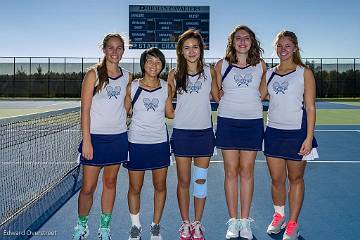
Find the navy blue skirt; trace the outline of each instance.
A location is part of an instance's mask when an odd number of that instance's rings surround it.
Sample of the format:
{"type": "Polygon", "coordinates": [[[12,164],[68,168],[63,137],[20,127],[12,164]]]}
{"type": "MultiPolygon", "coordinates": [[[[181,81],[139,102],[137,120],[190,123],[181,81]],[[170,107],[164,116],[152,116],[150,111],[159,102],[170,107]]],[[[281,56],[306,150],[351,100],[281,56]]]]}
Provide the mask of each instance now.
{"type": "Polygon", "coordinates": [[[197,130],[178,129],[174,128],[171,139],[171,145],[175,156],[182,157],[210,157],[213,155],[215,144],[215,139],[214,134],[212,128],[197,130]]]}
{"type": "Polygon", "coordinates": [[[220,117],[218,116],[217,120],[216,141],[216,147],[220,149],[227,150],[242,150],[261,151],[264,134],[264,124],[262,118],[258,119],[236,119],[220,117]]]}
{"type": "Polygon", "coordinates": [[[170,147],[169,142],[166,142],[154,144],[138,144],[129,142],[129,162],[124,163],[124,167],[129,170],[138,171],[151,170],[163,168],[170,166],[170,147]]]}
{"type": "MultiPolygon", "coordinates": [[[[264,143],[264,155],[266,156],[280,158],[288,160],[302,160],[303,156],[298,154],[303,143],[306,138],[307,134],[307,130],[303,127],[298,130],[285,130],[267,127],[265,132],[264,143]]],[[[312,148],[316,148],[318,145],[316,140],[314,136],[312,144],[312,148]]]]}
{"type": "Polygon", "coordinates": [[[125,133],[108,135],[102,134],[91,134],[91,140],[93,148],[93,160],[87,160],[82,157],[82,146],[83,142],[80,143],[78,150],[80,154],[80,163],[84,165],[97,166],[105,166],[119,164],[128,161],[128,139],[127,132],[123,132],[125,133]]]}

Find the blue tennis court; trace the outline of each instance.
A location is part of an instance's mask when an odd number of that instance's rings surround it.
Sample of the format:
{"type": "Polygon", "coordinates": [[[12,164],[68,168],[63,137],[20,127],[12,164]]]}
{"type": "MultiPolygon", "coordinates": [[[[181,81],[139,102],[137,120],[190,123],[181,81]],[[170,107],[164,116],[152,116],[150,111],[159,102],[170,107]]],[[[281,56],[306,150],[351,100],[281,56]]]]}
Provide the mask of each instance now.
{"type": "MultiPolygon", "coordinates": [[[[0,120],[3,128],[1,158],[10,160],[1,163],[2,200],[12,196],[10,203],[2,201],[0,210],[6,213],[12,211],[13,206],[24,203],[24,209],[19,209],[13,213],[14,221],[0,226],[1,239],[26,239],[32,235],[32,239],[71,239],[73,228],[77,218],[77,204],[78,192],[81,182],[81,172],[76,163],[76,151],[80,136],[79,127],[78,102],[25,102],[19,103],[13,102],[14,107],[20,109],[40,108],[46,111],[49,106],[75,106],[69,111],[60,109],[57,113],[65,115],[59,118],[51,112],[38,114],[40,118],[36,120],[31,116],[15,117],[21,120],[13,129],[7,130],[6,120],[0,120]],[[18,187],[5,185],[11,181],[20,182],[25,180],[26,182],[18,187]],[[11,134],[20,132],[21,139],[17,139],[11,134]],[[45,182],[49,188],[44,190],[39,186],[45,182]],[[37,155],[51,159],[36,159],[37,155]],[[34,142],[28,144],[29,139],[34,142]],[[35,200],[26,202],[30,198],[35,200]],[[65,147],[65,150],[57,150],[65,147]],[[48,176],[54,176],[53,180],[48,176]],[[36,121],[38,125],[34,127],[36,121]]],[[[349,239],[349,234],[356,233],[359,225],[360,205],[360,189],[357,185],[360,168],[359,146],[360,128],[358,111],[360,107],[346,103],[317,102],[317,108],[323,111],[320,115],[327,114],[333,118],[334,111],[346,111],[351,113],[354,124],[317,124],[315,135],[319,143],[319,159],[309,162],[305,176],[306,188],[304,205],[299,219],[301,239],[349,239]],[[344,227],[334,229],[340,220],[344,227]]],[[[203,219],[207,240],[225,239],[226,224],[228,216],[223,186],[224,175],[221,152],[219,150],[210,163],[208,185],[209,193],[203,219]]],[[[262,153],[258,153],[255,170],[255,189],[251,212],[251,217],[255,220],[252,226],[255,239],[282,239],[282,234],[270,236],[264,231],[272,218],[273,210],[270,192],[270,181],[265,159],[262,153]]],[[[117,197],[111,226],[113,239],[127,239],[130,226],[130,220],[127,204],[128,177],[125,169],[121,168],[117,185],[117,197]]],[[[181,221],[176,198],[176,164],[169,167],[168,178],[168,194],[162,222],[162,234],[165,239],[178,239],[178,231],[181,221]]],[[[150,239],[149,226],[152,220],[153,198],[151,174],[147,172],[142,195],[141,221],[143,228],[143,239],[150,239]]],[[[94,204],[90,214],[89,225],[91,234],[89,239],[96,239],[99,224],[100,206],[101,179],[94,199],[94,204]]]]}
{"type": "MultiPolygon", "coordinates": [[[[318,138],[320,159],[308,163],[305,179],[306,183],[306,189],[304,205],[299,219],[301,239],[354,239],[348,236],[356,232],[359,223],[360,207],[358,203],[360,199],[360,190],[357,185],[360,168],[360,159],[358,155],[360,147],[360,126],[323,126],[316,127],[316,137],[318,138]],[[338,221],[342,222],[343,227],[334,229],[338,221]]],[[[226,225],[228,218],[223,185],[224,176],[221,153],[218,151],[218,155],[213,157],[209,172],[209,194],[203,220],[206,231],[206,237],[210,240],[225,239],[226,225]]],[[[254,239],[281,239],[282,235],[268,236],[265,231],[271,219],[273,212],[270,193],[269,176],[266,163],[262,154],[258,154],[255,172],[255,188],[251,216],[255,220],[253,227],[254,239]]],[[[46,239],[70,239],[77,216],[77,193],[40,228],[39,232],[56,232],[55,236],[47,237],[46,239]]],[[[127,207],[127,194],[128,182],[126,170],[122,169],[119,175],[117,200],[113,215],[112,228],[113,239],[127,239],[130,226],[130,220],[127,207]]],[[[181,221],[176,198],[176,173],[175,164],[169,168],[168,179],[168,196],[162,222],[164,239],[177,239],[179,226],[181,221]]],[[[151,174],[147,173],[142,196],[141,222],[143,226],[143,239],[149,239],[149,225],[152,219],[152,195],[151,174]]],[[[99,222],[101,183],[100,181],[94,203],[90,216],[89,225],[91,233],[90,239],[96,239],[99,222]]],[[[36,236],[31,239],[45,239],[41,236],[36,236]]]]}

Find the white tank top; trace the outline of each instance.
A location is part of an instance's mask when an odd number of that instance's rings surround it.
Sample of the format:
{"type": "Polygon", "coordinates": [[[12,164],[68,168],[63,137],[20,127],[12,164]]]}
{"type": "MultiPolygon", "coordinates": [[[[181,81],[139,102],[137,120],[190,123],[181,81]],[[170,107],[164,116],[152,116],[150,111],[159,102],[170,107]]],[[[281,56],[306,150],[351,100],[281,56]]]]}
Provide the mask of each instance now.
{"type": "Polygon", "coordinates": [[[204,74],[199,74],[192,76],[187,74],[187,92],[177,93],[177,101],[173,126],[178,129],[206,129],[212,127],[211,118],[211,112],[210,95],[211,91],[212,79],[209,65],[204,65],[204,74]]]}
{"type": "MultiPolygon", "coordinates": [[[[93,96],[90,111],[90,133],[95,134],[117,134],[122,133],[127,131],[126,120],[127,114],[124,105],[124,100],[126,93],[126,87],[128,82],[129,76],[129,72],[121,68],[122,75],[116,78],[109,78],[109,84],[93,96]]],[[[95,68],[97,81],[98,83],[98,74],[95,68]]]]}
{"type": "MultiPolygon", "coordinates": [[[[263,111],[259,88],[263,72],[261,61],[260,63],[255,66],[248,66],[243,68],[233,65],[230,71],[225,78],[222,83],[224,94],[219,103],[218,112],[218,116],[227,118],[240,119],[256,119],[263,118],[263,111]]],[[[221,73],[223,76],[229,64],[224,58],[221,73]]]]}
{"type": "Polygon", "coordinates": [[[147,144],[161,143],[167,141],[167,129],[165,123],[165,110],[166,102],[168,95],[167,81],[160,80],[161,86],[151,91],[140,87],[138,78],[132,82],[131,87],[131,98],[134,99],[135,94],[138,88],[141,88],[142,90],[140,94],[133,107],[133,114],[131,122],[128,133],[128,138],[130,143],[147,144]]]}
{"type": "Polygon", "coordinates": [[[284,75],[280,75],[275,72],[275,68],[269,69],[266,74],[266,78],[268,85],[268,92],[270,96],[268,113],[267,124],[270,127],[280,129],[291,130],[300,129],[302,124],[304,93],[304,67],[298,66],[295,70],[291,72],[284,75]],[[274,73],[272,80],[268,84],[270,76],[274,73]]]}

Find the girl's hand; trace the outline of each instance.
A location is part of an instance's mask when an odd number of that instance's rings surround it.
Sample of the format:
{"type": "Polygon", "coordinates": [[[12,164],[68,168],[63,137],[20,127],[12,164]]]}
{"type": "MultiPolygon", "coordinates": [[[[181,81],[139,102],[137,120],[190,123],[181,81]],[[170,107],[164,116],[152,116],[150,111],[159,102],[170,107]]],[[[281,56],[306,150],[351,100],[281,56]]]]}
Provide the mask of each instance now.
{"type": "Polygon", "coordinates": [[[83,142],[82,149],[82,155],[84,159],[88,160],[92,160],[93,158],[93,148],[91,142],[83,142]]]}
{"type": "Polygon", "coordinates": [[[220,100],[224,95],[224,92],[222,88],[220,90],[219,88],[218,96],[220,100]]]}
{"type": "Polygon", "coordinates": [[[312,139],[310,139],[306,138],[303,143],[300,149],[300,152],[298,154],[303,156],[307,155],[311,152],[312,148],[312,139]]]}

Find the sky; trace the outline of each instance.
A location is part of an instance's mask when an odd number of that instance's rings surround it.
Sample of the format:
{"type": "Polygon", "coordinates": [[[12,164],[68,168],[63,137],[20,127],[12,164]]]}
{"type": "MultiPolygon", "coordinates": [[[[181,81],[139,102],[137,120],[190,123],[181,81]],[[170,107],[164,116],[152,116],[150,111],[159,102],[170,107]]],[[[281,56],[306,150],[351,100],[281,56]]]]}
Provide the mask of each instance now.
{"type": "MultiPolygon", "coordinates": [[[[205,50],[205,57],[212,58],[220,58],[224,56],[228,34],[238,25],[248,25],[255,33],[265,51],[262,57],[276,57],[273,46],[273,39],[279,31],[286,29],[295,32],[298,36],[302,57],[313,58],[356,58],[360,58],[360,0],[344,0],[340,1],[326,0],[300,0],[296,1],[282,0],[214,0],[210,1],[198,0],[186,0],[182,1],[174,0],[148,0],[144,1],[132,0],[58,0],[1,0],[0,7],[0,57],[16,57],[20,56],[33,57],[101,57],[102,52],[98,45],[102,40],[104,35],[109,32],[118,32],[128,39],[129,33],[129,5],[141,4],[158,5],[177,5],[210,6],[210,50],[205,50]]],[[[126,49],[123,57],[130,58],[138,58],[143,50],[126,49]]],[[[164,50],[166,57],[175,57],[175,50],[164,50]]]]}

